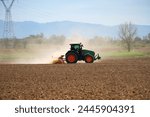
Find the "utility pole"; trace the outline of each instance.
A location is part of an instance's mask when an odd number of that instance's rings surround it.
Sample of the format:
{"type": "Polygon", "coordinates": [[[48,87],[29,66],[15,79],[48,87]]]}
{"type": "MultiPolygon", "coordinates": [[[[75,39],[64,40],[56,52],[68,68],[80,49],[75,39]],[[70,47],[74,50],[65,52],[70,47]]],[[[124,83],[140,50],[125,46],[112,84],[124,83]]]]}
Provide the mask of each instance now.
{"type": "Polygon", "coordinates": [[[4,26],[3,37],[5,44],[4,42],[6,49],[8,47],[8,43],[9,39],[13,39],[15,36],[13,26],[12,16],[11,13],[11,9],[15,0],[12,0],[8,6],[5,2],[5,0],[1,0],[2,3],[5,9],[5,17],[4,26]]]}

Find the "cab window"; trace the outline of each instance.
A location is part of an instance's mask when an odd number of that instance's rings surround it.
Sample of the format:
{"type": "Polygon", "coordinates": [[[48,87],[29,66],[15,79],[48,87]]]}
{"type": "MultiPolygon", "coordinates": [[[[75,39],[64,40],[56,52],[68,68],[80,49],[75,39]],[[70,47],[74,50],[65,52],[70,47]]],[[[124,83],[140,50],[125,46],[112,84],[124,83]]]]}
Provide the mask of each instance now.
{"type": "Polygon", "coordinates": [[[74,49],[77,50],[81,49],[80,48],[80,46],[78,45],[74,45],[74,49]]]}

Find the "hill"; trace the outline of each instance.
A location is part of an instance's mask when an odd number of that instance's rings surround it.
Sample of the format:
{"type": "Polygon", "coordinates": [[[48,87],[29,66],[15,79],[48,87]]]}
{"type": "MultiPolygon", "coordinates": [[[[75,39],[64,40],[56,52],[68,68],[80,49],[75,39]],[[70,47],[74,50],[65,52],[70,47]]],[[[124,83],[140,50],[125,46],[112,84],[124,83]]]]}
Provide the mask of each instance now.
{"type": "MultiPolygon", "coordinates": [[[[32,35],[42,33],[46,36],[52,35],[53,34],[58,35],[62,35],[69,36],[78,34],[79,35],[87,37],[99,36],[103,36],[116,37],[118,36],[118,25],[113,26],[109,26],[98,24],[84,23],[80,22],[64,21],[57,22],[39,23],[31,21],[25,21],[23,22],[14,22],[14,28],[16,37],[20,38],[30,36],[28,35],[32,35]]],[[[142,37],[146,35],[150,32],[150,25],[136,25],[138,29],[138,36],[142,37]]],[[[2,37],[3,29],[3,22],[4,21],[0,20],[0,37],[2,37]]]]}

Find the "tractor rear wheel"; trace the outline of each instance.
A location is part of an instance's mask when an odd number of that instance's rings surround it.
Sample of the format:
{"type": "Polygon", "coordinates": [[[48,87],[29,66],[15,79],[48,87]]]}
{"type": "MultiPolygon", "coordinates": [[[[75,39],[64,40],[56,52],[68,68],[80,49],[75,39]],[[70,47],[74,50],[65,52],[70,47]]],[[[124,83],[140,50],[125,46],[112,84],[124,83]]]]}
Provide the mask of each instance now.
{"type": "Polygon", "coordinates": [[[69,63],[76,63],[78,61],[78,57],[77,56],[74,52],[71,52],[67,54],[66,57],[66,62],[69,63]]]}
{"type": "Polygon", "coordinates": [[[93,63],[94,61],[94,60],[93,56],[89,55],[86,55],[85,58],[85,62],[88,63],[93,63]]]}

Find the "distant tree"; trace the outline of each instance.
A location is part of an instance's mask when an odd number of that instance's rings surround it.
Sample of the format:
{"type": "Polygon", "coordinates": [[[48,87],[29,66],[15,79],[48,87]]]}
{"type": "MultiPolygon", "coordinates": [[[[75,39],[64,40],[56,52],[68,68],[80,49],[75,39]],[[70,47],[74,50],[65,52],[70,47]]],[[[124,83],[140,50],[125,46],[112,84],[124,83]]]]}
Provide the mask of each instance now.
{"type": "Polygon", "coordinates": [[[28,45],[27,39],[23,39],[22,41],[23,47],[25,50],[27,47],[27,43],[28,45]]]}
{"type": "Polygon", "coordinates": [[[13,48],[16,48],[18,43],[18,40],[15,38],[13,41],[13,48]]]}
{"type": "Polygon", "coordinates": [[[41,34],[38,34],[35,36],[36,40],[37,45],[38,44],[42,44],[44,38],[44,34],[43,33],[39,33],[41,34]]]}
{"type": "Polygon", "coordinates": [[[8,38],[4,38],[3,40],[3,44],[6,49],[9,48],[9,39],[8,38]]]}
{"type": "Polygon", "coordinates": [[[135,36],[135,41],[141,41],[142,39],[141,38],[137,36],[136,38],[135,36]]]}
{"type": "Polygon", "coordinates": [[[150,43],[150,33],[149,33],[145,36],[143,36],[143,41],[146,43],[150,43]]]}
{"type": "Polygon", "coordinates": [[[137,27],[136,29],[135,25],[133,25],[130,21],[129,23],[125,23],[120,25],[119,28],[119,36],[120,38],[123,42],[123,44],[124,42],[127,48],[128,52],[130,52],[134,42],[135,37],[137,32],[137,27]]]}
{"type": "MultiPolygon", "coordinates": [[[[34,35],[29,35],[29,36],[25,38],[27,39],[29,43],[36,44],[42,44],[44,41],[44,34],[42,33],[34,35]]],[[[25,41],[24,43],[26,43],[25,41]]]]}
{"type": "Polygon", "coordinates": [[[150,42],[150,33],[148,33],[148,39],[150,42]]]}
{"type": "Polygon", "coordinates": [[[66,38],[64,35],[51,35],[48,39],[49,44],[54,45],[60,45],[64,43],[66,38]]]}

